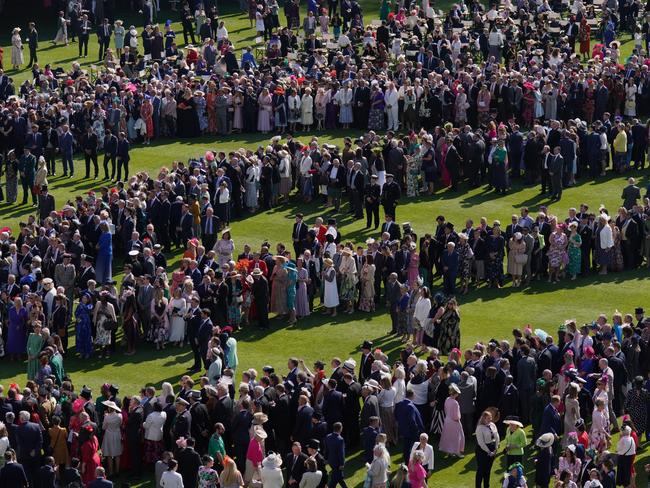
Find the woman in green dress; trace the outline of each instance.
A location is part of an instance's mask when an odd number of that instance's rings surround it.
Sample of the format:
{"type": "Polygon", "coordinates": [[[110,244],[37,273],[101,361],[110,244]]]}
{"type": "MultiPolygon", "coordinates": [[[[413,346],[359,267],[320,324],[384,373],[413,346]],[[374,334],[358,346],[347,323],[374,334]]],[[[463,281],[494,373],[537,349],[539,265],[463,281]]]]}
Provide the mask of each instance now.
{"type": "Polygon", "coordinates": [[[508,180],[507,176],[508,162],[507,152],[505,148],[505,141],[501,139],[497,141],[497,146],[492,154],[492,162],[493,172],[492,176],[493,180],[492,183],[495,190],[499,193],[505,193],[508,187],[508,180]]]}
{"type": "Polygon", "coordinates": [[[577,222],[571,222],[569,225],[570,234],[568,242],[568,255],[569,261],[567,267],[567,273],[571,276],[571,280],[575,280],[581,269],[581,252],[580,248],[582,243],[581,238],[577,231],[578,226],[577,222]]]}
{"type": "Polygon", "coordinates": [[[379,17],[381,21],[386,21],[390,12],[390,2],[387,0],[383,0],[381,5],[379,17]]]}
{"type": "Polygon", "coordinates": [[[39,360],[39,355],[42,349],[43,344],[43,340],[41,333],[42,326],[40,321],[35,321],[33,332],[29,334],[27,344],[28,363],[27,370],[27,374],[28,380],[36,380],[40,365],[39,360]]]}

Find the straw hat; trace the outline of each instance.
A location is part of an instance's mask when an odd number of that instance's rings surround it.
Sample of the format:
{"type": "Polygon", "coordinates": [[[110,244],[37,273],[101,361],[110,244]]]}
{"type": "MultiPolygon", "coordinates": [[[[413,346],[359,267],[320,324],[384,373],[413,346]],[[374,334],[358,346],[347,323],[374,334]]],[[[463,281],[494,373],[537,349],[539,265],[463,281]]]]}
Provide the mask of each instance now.
{"type": "Polygon", "coordinates": [[[327,266],[333,266],[334,263],[332,259],[328,258],[325,258],[323,261],[323,263],[327,266]]]}
{"type": "Polygon", "coordinates": [[[111,409],[117,412],[121,412],[121,410],[113,401],[109,400],[101,402],[103,403],[101,404],[105,406],[109,409],[111,409]]]}
{"type": "Polygon", "coordinates": [[[254,436],[258,437],[261,439],[266,439],[268,435],[267,434],[265,430],[260,426],[258,425],[259,426],[255,426],[253,429],[254,436]]]}
{"type": "Polygon", "coordinates": [[[545,433],[539,437],[535,443],[537,447],[543,448],[547,448],[552,446],[555,440],[554,435],[551,433],[545,433]]]}
{"type": "Polygon", "coordinates": [[[253,414],[253,418],[252,423],[254,425],[261,425],[267,422],[268,420],[268,415],[262,412],[257,412],[253,414]]]}

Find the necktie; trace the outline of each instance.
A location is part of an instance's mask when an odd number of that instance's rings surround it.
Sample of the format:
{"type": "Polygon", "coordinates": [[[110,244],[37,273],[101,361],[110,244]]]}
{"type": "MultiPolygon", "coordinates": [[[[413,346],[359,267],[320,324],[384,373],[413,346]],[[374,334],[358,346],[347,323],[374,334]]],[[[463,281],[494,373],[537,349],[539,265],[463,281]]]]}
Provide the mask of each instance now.
{"type": "Polygon", "coordinates": [[[207,225],[206,233],[209,235],[213,234],[212,233],[212,218],[208,218],[207,225]]]}

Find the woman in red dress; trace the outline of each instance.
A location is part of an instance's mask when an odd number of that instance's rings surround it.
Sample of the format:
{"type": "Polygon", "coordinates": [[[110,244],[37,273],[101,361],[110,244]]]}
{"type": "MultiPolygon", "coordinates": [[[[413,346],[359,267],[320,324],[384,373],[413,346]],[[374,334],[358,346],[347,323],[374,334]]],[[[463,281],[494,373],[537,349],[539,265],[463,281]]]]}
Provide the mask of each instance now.
{"type": "Polygon", "coordinates": [[[580,44],[580,53],[583,57],[586,62],[587,58],[588,60],[591,53],[590,42],[590,34],[591,28],[587,22],[587,18],[583,16],[579,28],[579,35],[578,33],[580,44]]]}
{"type": "Polygon", "coordinates": [[[87,438],[83,443],[80,450],[81,456],[81,468],[82,480],[85,486],[88,486],[96,478],[95,474],[96,468],[101,466],[101,459],[98,452],[99,448],[99,442],[96,436],[92,424],[88,424],[83,427],[87,434],[87,438]]]}
{"type": "Polygon", "coordinates": [[[154,137],[153,113],[153,107],[149,98],[145,97],[140,110],[140,114],[142,118],[146,125],[146,133],[144,136],[144,144],[146,145],[150,144],[150,140],[154,137]]]}
{"type": "Polygon", "coordinates": [[[208,134],[215,134],[217,130],[216,102],[216,100],[218,95],[216,85],[213,81],[208,82],[208,87],[206,95],[206,108],[208,119],[208,134]]]}

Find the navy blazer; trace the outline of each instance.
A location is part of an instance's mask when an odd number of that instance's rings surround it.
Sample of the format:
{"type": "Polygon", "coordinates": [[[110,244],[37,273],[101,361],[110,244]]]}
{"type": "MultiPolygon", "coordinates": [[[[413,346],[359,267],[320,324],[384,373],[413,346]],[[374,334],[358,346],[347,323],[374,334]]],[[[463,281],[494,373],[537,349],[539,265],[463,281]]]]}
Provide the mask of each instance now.
{"type": "Polygon", "coordinates": [[[561,422],[559,412],[549,403],[545,408],[543,412],[542,418],[542,422],[540,427],[539,434],[540,435],[547,433],[552,433],[556,435],[561,435],[561,422]]]}
{"type": "Polygon", "coordinates": [[[11,463],[7,463],[0,471],[0,486],[5,487],[15,487],[22,488],[28,486],[28,480],[22,465],[18,463],[13,462],[11,463]]]}
{"type": "Polygon", "coordinates": [[[39,459],[40,457],[43,441],[42,433],[39,425],[33,422],[26,422],[18,427],[16,432],[17,448],[17,457],[20,461],[32,459],[39,459]]]}
{"type": "Polygon", "coordinates": [[[345,460],[345,442],[342,436],[339,434],[332,432],[325,437],[325,447],[328,464],[334,469],[338,469],[344,466],[345,460]]]}
{"type": "Polygon", "coordinates": [[[311,438],[312,424],[312,419],[314,412],[313,408],[307,404],[297,412],[293,431],[293,440],[303,443],[311,438]]]}
{"type": "Polygon", "coordinates": [[[88,488],[112,488],[113,486],[113,482],[104,478],[98,478],[94,480],[88,485],[88,488]]]}
{"type": "Polygon", "coordinates": [[[424,432],[424,427],[421,415],[411,400],[405,399],[395,405],[394,415],[397,423],[400,435],[407,439],[412,439],[418,437],[420,433],[424,432]]]}

